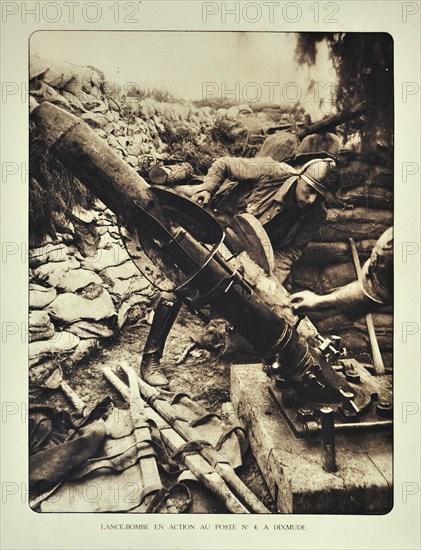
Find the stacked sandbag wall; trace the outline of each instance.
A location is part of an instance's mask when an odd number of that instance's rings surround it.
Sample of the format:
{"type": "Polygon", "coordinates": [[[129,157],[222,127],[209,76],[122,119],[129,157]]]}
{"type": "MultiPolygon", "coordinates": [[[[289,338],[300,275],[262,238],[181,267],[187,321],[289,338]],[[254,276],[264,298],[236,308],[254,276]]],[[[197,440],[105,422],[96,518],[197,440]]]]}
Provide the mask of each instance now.
{"type": "MultiPolygon", "coordinates": [[[[97,200],[94,210],[86,210],[76,207],[60,220],[60,227],[49,235],[31,236],[30,259],[29,326],[31,381],[35,383],[43,379],[58,361],[64,360],[69,364],[82,359],[91,350],[113,338],[124,324],[132,308],[138,304],[142,311],[149,306],[156,293],[154,287],[138,270],[127,254],[120,235],[115,215],[97,200]]],[[[200,142],[204,141],[216,119],[216,111],[208,107],[199,108],[190,103],[171,103],[159,102],[150,97],[141,100],[126,95],[124,89],[106,84],[103,74],[93,67],[81,67],[65,62],[52,64],[33,55],[30,68],[30,110],[43,101],[48,101],[80,117],[102,138],[137,172],[166,157],[167,146],[162,140],[166,126],[184,128],[200,142]]]]}
{"type": "Polygon", "coordinates": [[[30,71],[30,92],[32,108],[36,106],[36,102],[49,101],[77,115],[94,128],[98,135],[107,141],[126,162],[136,170],[143,168],[147,158],[153,163],[158,158],[165,158],[166,145],[162,139],[165,132],[165,126],[177,126],[188,130],[196,139],[198,144],[204,142],[217,117],[215,110],[208,107],[197,107],[189,102],[179,103],[159,102],[149,96],[143,99],[129,95],[130,88],[106,82],[102,73],[95,68],[78,66],[65,62],[56,62],[52,63],[32,55],[30,71]]]}
{"type": "MultiPolygon", "coordinates": [[[[393,166],[390,160],[373,155],[354,153],[343,154],[344,165],[341,169],[340,189],[337,195],[339,201],[328,206],[328,217],[311,244],[307,246],[300,261],[294,266],[292,276],[293,292],[309,289],[319,294],[326,294],[355,280],[356,273],[351,253],[349,238],[353,238],[359,255],[361,266],[367,260],[378,237],[389,227],[393,225],[393,166]]],[[[368,357],[370,353],[370,346],[365,319],[349,320],[344,314],[323,319],[321,314],[309,315],[322,334],[336,334],[342,337],[343,342],[350,352],[368,357]]],[[[393,321],[392,306],[386,306],[373,315],[376,332],[385,363],[390,366],[392,362],[393,340],[393,321]]]]}
{"type": "Polygon", "coordinates": [[[29,255],[30,274],[29,279],[29,357],[31,382],[35,384],[43,380],[58,362],[72,363],[80,360],[101,344],[114,338],[128,318],[129,310],[138,304],[138,315],[144,314],[155,294],[154,289],[131,260],[120,236],[123,229],[118,227],[116,217],[100,201],[96,201],[95,209],[88,211],[76,207],[66,227],[56,234],[56,239],[46,238],[42,245],[30,248],[29,255]]]}

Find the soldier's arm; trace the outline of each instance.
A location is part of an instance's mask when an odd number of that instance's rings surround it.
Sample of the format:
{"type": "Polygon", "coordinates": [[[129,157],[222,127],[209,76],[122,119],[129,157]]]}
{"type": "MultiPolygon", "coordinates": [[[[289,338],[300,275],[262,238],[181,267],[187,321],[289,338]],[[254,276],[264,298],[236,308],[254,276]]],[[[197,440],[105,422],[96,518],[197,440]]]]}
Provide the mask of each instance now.
{"type": "Polygon", "coordinates": [[[374,312],[383,306],[391,303],[393,299],[393,286],[392,282],[393,270],[393,231],[389,228],[378,240],[369,258],[362,268],[362,279],[341,287],[329,294],[321,296],[309,291],[305,291],[294,294],[291,301],[295,312],[299,312],[329,310],[329,314],[343,313],[351,319],[359,317],[369,312],[374,312]]]}
{"type": "Polygon", "coordinates": [[[355,281],[345,286],[341,287],[333,292],[325,295],[318,295],[310,291],[304,291],[296,293],[291,296],[291,304],[295,313],[326,310],[329,315],[335,315],[341,313],[352,319],[358,318],[367,313],[376,311],[382,304],[377,303],[365,294],[360,281],[355,281]]]}
{"type": "Polygon", "coordinates": [[[224,181],[228,180],[241,183],[254,183],[272,179],[284,173],[279,163],[268,157],[252,159],[225,156],[220,158],[213,163],[208,172],[203,184],[197,190],[191,199],[203,205],[207,204],[219,189],[224,181]]]}

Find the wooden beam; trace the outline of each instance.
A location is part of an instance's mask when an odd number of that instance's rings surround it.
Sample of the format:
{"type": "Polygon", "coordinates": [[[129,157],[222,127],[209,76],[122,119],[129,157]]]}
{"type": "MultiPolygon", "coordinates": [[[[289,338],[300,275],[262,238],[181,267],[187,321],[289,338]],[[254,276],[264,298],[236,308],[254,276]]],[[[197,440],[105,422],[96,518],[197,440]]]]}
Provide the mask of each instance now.
{"type": "MultiPolygon", "coordinates": [[[[333,514],[385,514],[392,508],[392,447],[393,439],[391,431],[356,433],[337,433],[336,438],[336,456],[338,469],[336,473],[325,472],[322,463],[322,449],[320,437],[308,438],[297,438],[292,431],[269,393],[269,379],[262,371],[261,365],[235,365],[231,367],[231,400],[238,417],[248,430],[252,451],[280,513],[312,514],[316,513],[333,514]]],[[[390,376],[372,377],[372,382],[378,384],[379,394],[390,385],[390,376]]]]}

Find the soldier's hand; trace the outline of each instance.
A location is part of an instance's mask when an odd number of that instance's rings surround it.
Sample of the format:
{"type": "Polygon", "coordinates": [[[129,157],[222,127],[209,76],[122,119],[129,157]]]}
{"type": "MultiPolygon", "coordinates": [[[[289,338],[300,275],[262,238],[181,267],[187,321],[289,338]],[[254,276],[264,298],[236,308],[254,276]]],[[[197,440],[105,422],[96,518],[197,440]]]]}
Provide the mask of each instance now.
{"type": "Polygon", "coordinates": [[[303,291],[296,293],[291,296],[291,303],[294,313],[300,312],[304,312],[312,310],[318,310],[320,303],[320,296],[310,291],[303,291]]]}
{"type": "Polygon", "coordinates": [[[192,196],[192,200],[198,204],[202,206],[206,206],[209,202],[211,199],[211,193],[206,190],[202,190],[197,192],[192,196]]]}

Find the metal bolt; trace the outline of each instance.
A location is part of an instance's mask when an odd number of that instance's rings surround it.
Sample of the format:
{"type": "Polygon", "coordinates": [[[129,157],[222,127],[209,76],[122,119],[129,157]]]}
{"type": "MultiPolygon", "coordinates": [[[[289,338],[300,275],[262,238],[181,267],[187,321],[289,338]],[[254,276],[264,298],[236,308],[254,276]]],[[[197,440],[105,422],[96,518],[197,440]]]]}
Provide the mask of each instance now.
{"type": "Polygon", "coordinates": [[[361,379],[359,374],[354,369],[350,369],[345,371],[345,377],[347,381],[353,383],[357,384],[360,383],[361,379]]]}
{"type": "Polygon", "coordinates": [[[304,407],[300,407],[297,412],[297,417],[301,422],[305,422],[314,419],[314,410],[310,408],[304,407]]]}
{"type": "Polygon", "coordinates": [[[376,404],[376,410],[377,414],[381,417],[392,417],[393,411],[393,407],[391,403],[386,401],[382,401],[376,404]]]}
{"type": "Polygon", "coordinates": [[[341,342],[341,337],[336,335],[332,335],[331,338],[333,346],[339,351],[341,351],[341,346],[340,348],[341,342]]]}
{"type": "Polygon", "coordinates": [[[335,444],[334,419],[334,410],[330,407],[322,407],[320,410],[321,427],[322,437],[322,461],[324,470],[328,472],[337,472],[335,444]]]}
{"type": "Polygon", "coordinates": [[[354,399],[355,395],[351,392],[346,391],[341,388],[339,392],[343,398],[342,407],[344,411],[351,411],[354,413],[358,413],[361,411],[360,410],[354,401],[354,399]]]}

